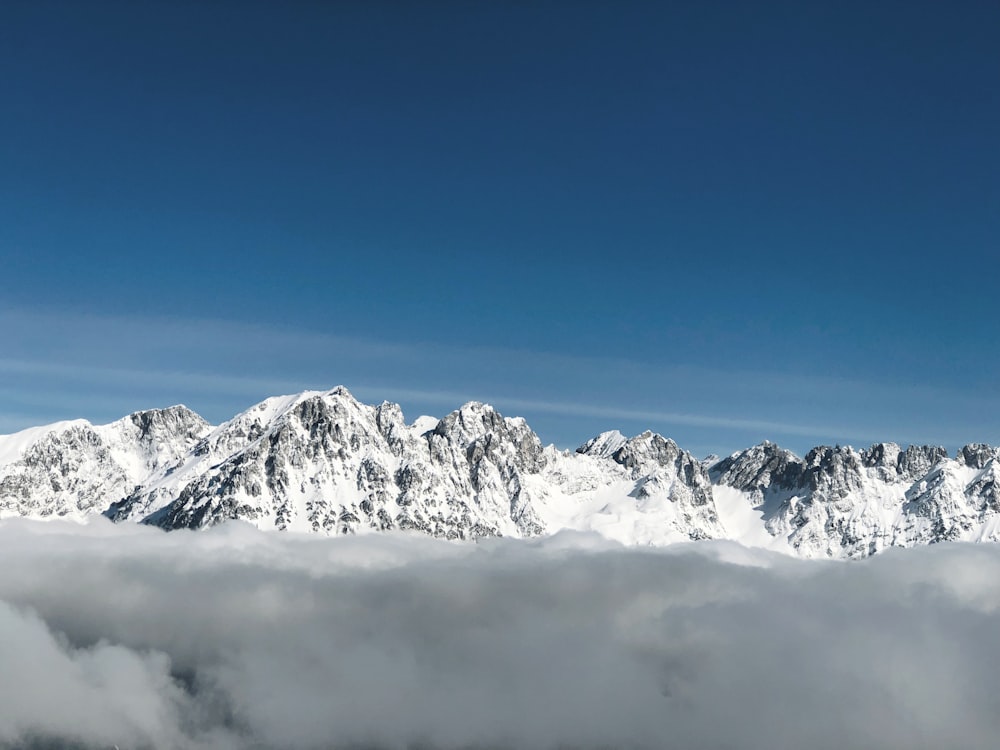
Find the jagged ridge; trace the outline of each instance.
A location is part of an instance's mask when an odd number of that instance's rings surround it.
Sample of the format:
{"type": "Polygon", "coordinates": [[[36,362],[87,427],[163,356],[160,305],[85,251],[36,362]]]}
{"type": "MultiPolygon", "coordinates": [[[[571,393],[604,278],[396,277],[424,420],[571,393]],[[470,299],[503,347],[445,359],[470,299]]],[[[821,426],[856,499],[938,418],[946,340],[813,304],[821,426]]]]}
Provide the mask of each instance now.
{"type": "Polygon", "coordinates": [[[471,402],[436,421],[425,417],[407,425],[398,404],[364,405],[342,388],[268,399],[214,428],[184,406],[139,412],[103,427],[77,420],[0,438],[0,515],[84,519],[101,513],[119,522],[142,522],[167,529],[200,528],[237,518],[262,528],[332,534],[411,530],[449,539],[469,539],[487,536],[534,536],[564,529],[593,530],[628,544],[663,544],[686,540],[731,538],[811,557],[862,557],[892,546],[909,546],[947,540],[994,540],[1000,535],[996,448],[980,444],[967,445],[952,459],[942,448],[879,443],[859,452],[849,447],[817,447],[801,458],[768,441],[718,461],[699,461],[672,441],[649,431],[629,439],[617,431],[602,433],[572,453],[544,446],[522,418],[506,418],[486,404],[471,402]]]}

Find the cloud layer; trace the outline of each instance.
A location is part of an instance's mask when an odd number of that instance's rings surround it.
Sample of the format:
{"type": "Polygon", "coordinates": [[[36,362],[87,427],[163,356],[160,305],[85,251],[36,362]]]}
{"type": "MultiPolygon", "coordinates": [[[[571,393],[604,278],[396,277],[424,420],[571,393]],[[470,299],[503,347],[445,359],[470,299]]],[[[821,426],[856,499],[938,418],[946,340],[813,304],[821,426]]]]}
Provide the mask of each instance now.
{"type": "Polygon", "coordinates": [[[798,561],[713,542],[661,550],[625,549],[585,535],[464,545],[400,536],[318,539],[258,532],[238,525],[193,534],[97,524],[85,528],[7,520],[0,532],[0,746],[160,748],[785,748],[988,748],[1000,729],[1000,616],[1000,548],[952,545],[897,551],[853,564],[798,561]]]}

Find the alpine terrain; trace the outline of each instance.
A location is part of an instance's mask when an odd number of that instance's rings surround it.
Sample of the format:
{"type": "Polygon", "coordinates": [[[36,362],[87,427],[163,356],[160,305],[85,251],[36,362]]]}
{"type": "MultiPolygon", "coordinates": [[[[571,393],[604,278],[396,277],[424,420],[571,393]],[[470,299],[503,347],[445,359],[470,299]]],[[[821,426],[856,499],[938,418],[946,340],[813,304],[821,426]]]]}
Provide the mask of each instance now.
{"type": "Polygon", "coordinates": [[[722,459],[699,460],[671,440],[649,431],[629,438],[616,431],[602,433],[571,453],[544,445],[523,419],[505,417],[486,404],[470,402],[440,420],[423,416],[408,424],[397,404],[365,405],[340,386],[329,391],[270,398],[216,427],[183,406],[139,412],[102,427],[75,419],[0,437],[0,517],[85,519],[102,514],[118,522],[139,522],[167,529],[200,528],[237,518],[261,528],[336,535],[404,529],[450,539],[550,534],[563,529],[593,531],[630,545],[658,545],[700,539],[732,539],[805,557],[859,558],[895,545],[905,547],[947,540],[992,541],[1000,539],[999,449],[979,444],[967,445],[953,457],[940,447],[880,443],[863,450],[838,446],[813,448],[803,459],[769,441],[722,459]]]}

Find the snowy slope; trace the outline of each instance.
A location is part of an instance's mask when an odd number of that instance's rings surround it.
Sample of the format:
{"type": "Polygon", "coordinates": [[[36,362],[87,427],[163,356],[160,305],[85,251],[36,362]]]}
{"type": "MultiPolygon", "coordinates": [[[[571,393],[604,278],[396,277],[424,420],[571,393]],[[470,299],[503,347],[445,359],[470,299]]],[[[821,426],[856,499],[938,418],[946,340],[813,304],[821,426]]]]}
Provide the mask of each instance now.
{"type": "Polygon", "coordinates": [[[0,437],[0,515],[83,518],[106,509],[110,503],[147,481],[149,477],[182,459],[208,427],[204,420],[182,405],[166,409],[138,412],[108,425],[94,426],[84,420],[75,420],[27,430],[13,435],[0,437]]]}
{"type": "Polygon", "coordinates": [[[648,433],[620,444],[618,459],[560,452],[544,446],[523,420],[503,417],[488,405],[472,402],[432,423],[423,418],[408,426],[397,405],[386,403],[376,407],[360,404],[344,388],[323,393],[311,392],[288,398],[270,399],[209,432],[182,462],[150,480],[113,506],[110,515],[117,520],[139,520],[170,528],[207,526],[229,518],[241,518],[261,527],[325,533],[355,533],[407,528],[447,538],[494,536],[533,536],[564,528],[600,530],[621,541],[651,543],[725,536],[711,505],[710,481],[694,459],[671,442],[648,433]]]}
{"type": "Polygon", "coordinates": [[[865,557],[891,546],[911,546],[949,540],[983,541],[997,538],[997,451],[989,446],[969,445],[951,459],[941,447],[911,446],[904,450],[892,443],[879,443],[859,452],[850,447],[821,447],[812,449],[803,459],[768,442],[724,459],[710,469],[717,486],[738,489],[760,513],[769,535],[786,541],[796,554],[806,557],[865,557]]]}
{"type": "Polygon", "coordinates": [[[993,541],[1000,539],[1000,454],[988,445],[968,445],[953,459],[941,448],[877,444],[863,451],[843,446],[814,448],[804,459],[767,442],[720,460],[699,461],[672,441],[649,431],[629,438],[616,431],[602,433],[571,453],[544,446],[523,419],[503,417],[487,404],[470,402],[439,420],[424,416],[409,425],[396,404],[365,405],[342,388],[270,398],[214,428],[185,407],[139,412],[102,427],[78,419],[0,437],[0,515],[84,519],[102,513],[116,521],[153,524],[166,529],[199,528],[238,518],[261,528],[331,534],[408,530],[451,539],[549,534],[564,529],[593,531],[626,544],[655,545],[722,537],[807,557],[864,557],[891,546],[911,546],[945,540],[993,541]]]}

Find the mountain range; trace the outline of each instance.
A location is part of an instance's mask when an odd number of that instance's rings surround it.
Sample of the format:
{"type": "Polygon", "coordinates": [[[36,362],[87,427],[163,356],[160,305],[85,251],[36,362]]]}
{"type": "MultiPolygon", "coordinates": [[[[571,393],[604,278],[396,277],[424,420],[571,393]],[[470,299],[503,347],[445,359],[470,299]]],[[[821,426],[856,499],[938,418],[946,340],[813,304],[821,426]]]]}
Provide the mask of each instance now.
{"type": "Polygon", "coordinates": [[[649,431],[629,438],[614,430],[594,437],[574,452],[544,445],[523,419],[504,417],[486,403],[470,402],[440,419],[423,416],[408,424],[397,404],[365,405],[340,386],[329,391],[270,398],[215,427],[184,406],[138,412],[104,426],[75,419],[0,437],[0,517],[87,519],[100,514],[120,523],[139,522],[167,529],[202,528],[236,518],[261,528],[333,535],[407,530],[453,540],[500,536],[532,537],[569,529],[594,532],[629,545],[662,545],[682,541],[725,538],[809,558],[860,558],[887,549],[953,540],[994,541],[1000,538],[999,449],[983,444],[968,444],[951,457],[944,448],[878,443],[860,451],[848,446],[815,447],[802,458],[768,441],[723,458],[698,459],[669,439],[649,431]]]}

